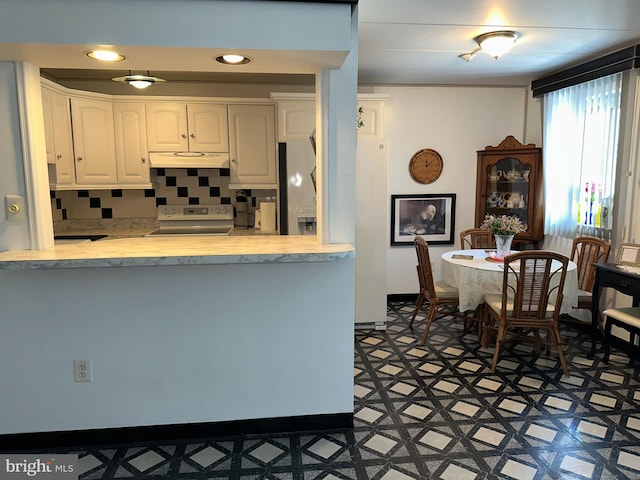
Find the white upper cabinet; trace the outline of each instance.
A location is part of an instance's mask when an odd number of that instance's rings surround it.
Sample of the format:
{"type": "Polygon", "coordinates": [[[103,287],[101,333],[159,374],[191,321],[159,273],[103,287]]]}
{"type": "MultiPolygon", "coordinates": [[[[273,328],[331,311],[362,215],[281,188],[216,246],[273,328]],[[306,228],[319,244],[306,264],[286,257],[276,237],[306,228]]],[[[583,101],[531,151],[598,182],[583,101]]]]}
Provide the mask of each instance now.
{"type": "Polygon", "coordinates": [[[51,184],[60,184],[71,185],[75,183],[75,177],[70,110],[68,97],[46,88],[42,88],[43,111],[45,127],[45,138],[47,153],[47,163],[55,167],[52,175],[56,178],[50,178],[51,184]]]}
{"type": "Polygon", "coordinates": [[[182,151],[205,152],[229,152],[227,113],[227,105],[201,103],[203,104],[162,103],[147,103],[146,108],[147,137],[149,151],[182,151]]]}
{"type": "Polygon", "coordinates": [[[270,105],[229,105],[230,164],[231,170],[230,188],[238,187],[247,188],[277,188],[276,150],[275,143],[275,120],[274,107],[270,105]]]}
{"type": "Polygon", "coordinates": [[[76,181],[78,185],[85,185],[116,184],[117,180],[115,156],[113,107],[111,102],[107,101],[81,98],[71,98],[72,122],[75,159],[76,181]]]}
{"type": "Polygon", "coordinates": [[[148,146],[150,151],[188,151],[188,138],[186,108],[185,104],[161,103],[155,104],[146,104],[146,111],[147,133],[148,146]]]}
{"type": "Polygon", "coordinates": [[[277,100],[278,122],[278,142],[284,142],[294,139],[308,139],[315,130],[315,99],[304,100],[291,99],[277,100]]]}
{"type": "Polygon", "coordinates": [[[229,152],[228,120],[227,117],[227,106],[214,104],[187,104],[189,136],[189,148],[191,151],[216,152],[229,152]]]}
{"type": "Polygon", "coordinates": [[[115,145],[116,151],[117,183],[122,184],[144,184],[150,182],[150,171],[146,136],[145,103],[113,103],[114,115],[115,145]]]}

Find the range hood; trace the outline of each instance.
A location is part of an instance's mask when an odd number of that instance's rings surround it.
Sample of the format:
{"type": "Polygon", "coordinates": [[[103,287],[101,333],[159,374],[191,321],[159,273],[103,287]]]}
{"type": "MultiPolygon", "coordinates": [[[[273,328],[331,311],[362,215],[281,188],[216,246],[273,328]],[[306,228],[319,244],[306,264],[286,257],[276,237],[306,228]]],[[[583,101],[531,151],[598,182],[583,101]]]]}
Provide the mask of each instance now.
{"type": "Polygon", "coordinates": [[[195,152],[150,152],[149,158],[151,168],[229,168],[229,153],[195,152]]]}

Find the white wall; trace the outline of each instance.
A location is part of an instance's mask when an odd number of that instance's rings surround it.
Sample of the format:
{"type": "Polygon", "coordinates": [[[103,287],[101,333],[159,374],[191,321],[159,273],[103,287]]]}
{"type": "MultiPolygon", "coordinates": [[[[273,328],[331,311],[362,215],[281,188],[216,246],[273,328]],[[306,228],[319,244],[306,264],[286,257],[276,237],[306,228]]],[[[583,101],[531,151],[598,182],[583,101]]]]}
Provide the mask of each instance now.
{"type": "Polygon", "coordinates": [[[19,271],[0,270],[0,304],[2,308],[2,334],[0,338],[0,434],[13,433],[233,420],[353,412],[353,258],[332,262],[285,264],[108,268],[19,271]],[[94,382],[74,383],[73,359],[92,359],[94,382]]]}
{"type": "Polygon", "coordinates": [[[18,222],[8,222],[5,215],[5,195],[25,195],[24,173],[22,165],[21,132],[18,113],[16,74],[14,63],[0,63],[0,173],[0,251],[29,248],[29,231],[26,221],[18,222]]]}
{"type": "Polygon", "coordinates": [[[90,46],[102,43],[113,45],[150,45],[191,48],[288,50],[331,51],[349,51],[351,18],[349,5],[232,0],[220,1],[182,0],[176,1],[138,0],[93,0],[89,2],[73,0],[22,0],[3,2],[0,20],[0,43],[55,44],[74,44],[90,46]]]}
{"type": "MultiPolygon", "coordinates": [[[[0,338],[0,433],[9,433],[242,419],[309,414],[353,412],[354,261],[318,264],[234,266],[202,270],[197,267],[0,272],[1,333],[0,338]],[[71,361],[80,357],[93,358],[96,380],[90,384],[73,384],[71,361]]],[[[89,45],[97,38],[114,45],[145,45],[189,47],[236,47],[349,52],[357,39],[357,20],[349,5],[245,1],[201,1],[105,0],[85,2],[66,0],[31,0],[3,5],[0,20],[0,42],[41,42],[89,45]],[[189,24],[189,29],[175,29],[177,23],[189,24]]],[[[326,204],[335,218],[327,217],[331,241],[353,241],[355,148],[356,56],[352,54],[343,67],[321,72],[324,82],[316,92],[330,108],[321,112],[324,122],[320,132],[325,148],[323,164],[332,183],[326,186],[326,204]]],[[[0,64],[0,202],[6,193],[23,193],[20,122],[13,63],[0,64]]],[[[0,222],[0,250],[29,248],[23,232],[17,233],[19,245],[7,226],[0,222]]]]}
{"type": "MultiPolygon", "coordinates": [[[[370,93],[389,94],[385,102],[384,130],[389,142],[388,194],[433,194],[456,193],[456,221],[453,245],[432,246],[432,261],[435,260],[436,277],[440,277],[440,253],[459,247],[459,231],[474,226],[475,216],[475,203],[477,152],[489,145],[496,145],[508,135],[514,135],[519,141],[528,142],[540,144],[539,133],[540,129],[536,103],[529,100],[528,88],[488,87],[442,87],[421,86],[401,87],[375,87],[370,93]],[[429,185],[422,185],[413,181],[408,172],[408,163],[413,154],[423,148],[430,148],[439,152],[444,160],[443,173],[437,181],[429,185]],[[532,125],[527,130],[527,118],[532,125]]],[[[387,294],[417,293],[418,287],[415,271],[416,258],[414,250],[412,245],[387,247],[387,294]]],[[[390,201],[388,201],[387,212],[380,220],[386,222],[387,246],[389,237],[390,201]]]]}

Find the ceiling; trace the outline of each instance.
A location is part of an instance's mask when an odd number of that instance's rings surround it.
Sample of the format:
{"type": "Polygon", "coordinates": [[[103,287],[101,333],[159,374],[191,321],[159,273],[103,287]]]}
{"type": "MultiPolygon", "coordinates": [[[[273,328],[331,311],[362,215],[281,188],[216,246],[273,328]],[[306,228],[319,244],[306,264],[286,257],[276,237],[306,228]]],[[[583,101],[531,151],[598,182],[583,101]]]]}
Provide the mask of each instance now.
{"type": "MultiPolygon", "coordinates": [[[[640,0],[359,0],[359,85],[397,84],[414,85],[477,85],[522,86],[545,75],[640,42],[640,0]],[[497,60],[481,52],[468,64],[457,56],[471,51],[477,46],[473,38],[482,33],[505,29],[517,31],[521,36],[511,51],[497,60]]],[[[313,64],[311,57],[293,53],[285,57],[288,63],[269,75],[260,65],[277,62],[274,57],[263,63],[261,57],[265,52],[256,52],[258,63],[245,71],[252,73],[231,75],[214,71],[204,72],[189,65],[211,64],[211,53],[206,51],[207,62],[196,59],[201,52],[194,50],[155,53],[139,47],[139,55],[145,59],[145,70],[171,81],[194,82],[235,82],[314,83],[313,76],[303,70],[313,64]],[[303,68],[295,67],[296,63],[305,64],[303,68]]],[[[43,74],[63,83],[65,78],[108,79],[114,76],[128,74],[126,70],[90,70],[73,66],[66,60],[68,53],[49,51],[43,74]]],[[[329,62],[339,61],[334,57],[323,59],[329,62]]]]}

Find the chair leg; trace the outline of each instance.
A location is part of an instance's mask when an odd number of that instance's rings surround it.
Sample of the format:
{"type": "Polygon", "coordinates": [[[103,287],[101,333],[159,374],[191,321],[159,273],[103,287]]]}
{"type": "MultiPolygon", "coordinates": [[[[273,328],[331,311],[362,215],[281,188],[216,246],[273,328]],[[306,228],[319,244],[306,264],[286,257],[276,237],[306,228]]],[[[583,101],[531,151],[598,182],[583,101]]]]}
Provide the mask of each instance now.
{"type": "Polygon", "coordinates": [[[422,345],[425,345],[429,330],[431,325],[436,318],[438,311],[438,305],[430,305],[429,310],[429,314],[428,318],[423,335],[422,340],[422,345]]]}
{"type": "Polygon", "coordinates": [[[482,333],[481,334],[480,343],[483,348],[486,348],[488,345],[488,338],[489,334],[488,323],[490,318],[490,314],[486,308],[483,308],[481,320],[481,324],[480,329],[482,333]]]}
{"type": "Polygon", "coordinates": [[[482,310],[482,324],[480,327],[482,331],[481,346],[486,349],[489,345],[491,329],[489,327],[490,322],[495,323],[494,319],[489,312],[486,306],[482,310]]]}
{"type": "Polygon", "coordinates": [[[483,321],[484,303],[480,303],[476,308],[475,312],[475,316],[477,324],[477,333],[478,339],[481,343],[482,339],[483,331],[483,321]]]}
{"type": "Polygon", "coordinates": [[[495,372],[498,361],[501,344],[504,338],[505,332],[505,327],[501,324],[498,329],[496,340],[496,345],[491,367],[491,372],[495,372]]]}
{"type": "Polygon", "coordinates": [[[562,340],[557,326],[555,326],[550,329],[550,333],[551,333],[554,339],[555,344],[565,377],[569,375],[569,372],[564,355],[563,350],[562,340]]]}
{"type": "Polygon", "coordinates": [[[634,331],[630,331],[630,354],[629,365],[632,366],[634,365],[634,356],[636,352],[635,340],[636,332],[634,331]]]}
{"type": "Polygon", "coordinates": [[[416,302],[416,305],[413,312],[410,322],[409,327],[411,328],[414,322],[416,316],[418,312],[422,307],[425,298],[423,293],[421,292],[420,292],[416,302]]]}

